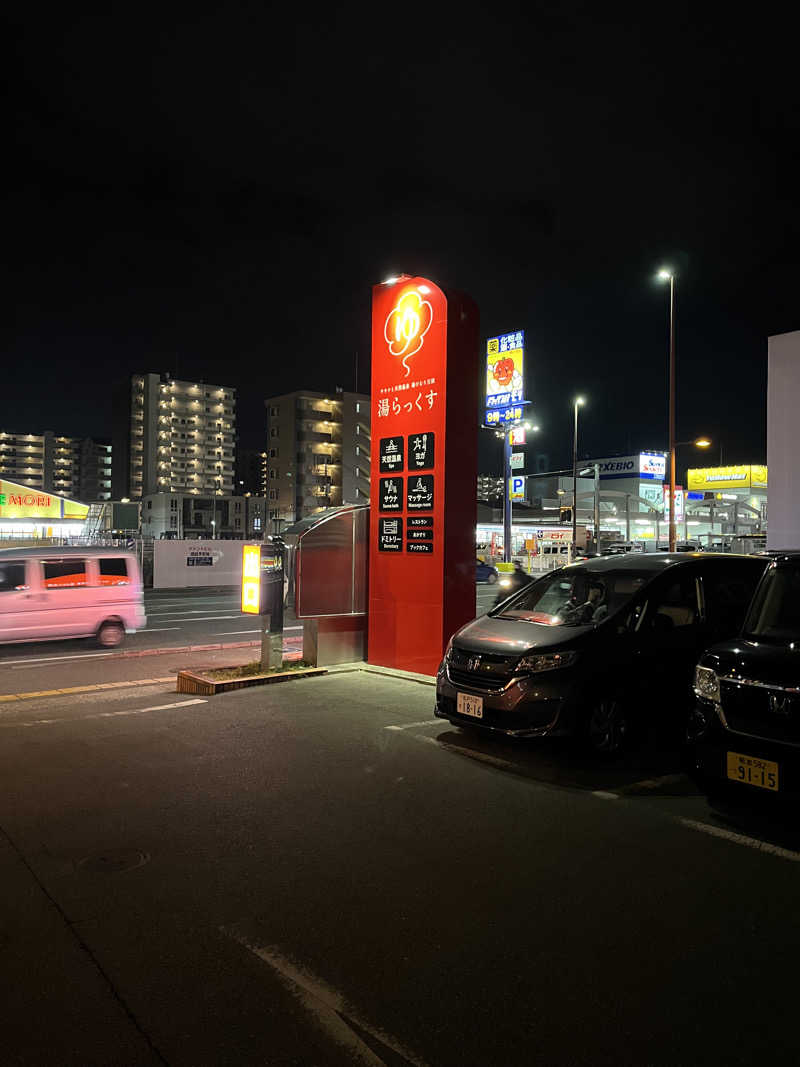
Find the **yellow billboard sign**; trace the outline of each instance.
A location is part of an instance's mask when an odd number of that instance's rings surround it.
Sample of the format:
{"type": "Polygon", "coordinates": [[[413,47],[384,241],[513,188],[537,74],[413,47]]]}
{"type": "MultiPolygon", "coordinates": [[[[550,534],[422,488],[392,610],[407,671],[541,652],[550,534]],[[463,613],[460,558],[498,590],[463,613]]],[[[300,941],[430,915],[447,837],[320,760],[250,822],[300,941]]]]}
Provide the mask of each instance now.
{"type": "Polygon", "coordinates": [[[687,473],[687,487],[689,491],[699,491],[742,488],[767,488],[767,467],[763,465],[739,465],[710,468],[689,469],[687,473]]]}
{"type": "Polygon", "coordinates": [[[751,488],[767,488],[767,465],[751,465],[751,488]]]}
{"type": "Polygon", "coordinates": [[[0,519],[57,520],[84,521],[88,513],[88,506],[66,498],[4,480],[0,480],[0,519]]]}
{"type": "Polygon", "coordinates": [[[242,582],[241,601],[241,612],[251,614],[260,614],[260,575],[261,549],[259,545],[243,545],[243,554],[242,582]]]}

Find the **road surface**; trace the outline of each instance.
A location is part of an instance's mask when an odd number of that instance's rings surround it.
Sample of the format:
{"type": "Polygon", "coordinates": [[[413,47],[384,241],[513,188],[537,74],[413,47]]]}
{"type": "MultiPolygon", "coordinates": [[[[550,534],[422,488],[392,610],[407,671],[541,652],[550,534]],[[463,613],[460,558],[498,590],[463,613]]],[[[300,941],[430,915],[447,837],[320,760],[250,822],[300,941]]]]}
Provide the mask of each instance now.
{"type": "Polygon", "coordinates": [[[380,673],[353,672],[230,693],[207,700],[175,694],[170,680],[0,703],[0,875],[4,888],[2,948],[5,1062],[32,1064],[323,1064],[639,1065],[788,1063],[796,1060],[796,994],[789,964],[796,956],[800,839],[771,813],[712,810],[668,755],[600,765],[566,746],[491,742],[432,719],[432,687],[380,673]]]}
{"type": "MultiPolygon", "coordinates": [[[[233,647],[260,642],[259,621],[241,613],[239,593],[231,590],[198,590],[146,591],[147,629],[127,637],[120,650],[101,650],[90,640],[30,643],[22,645],[0,645],[0,695],[26,690],[42,690],[82,684],[100,678],[115,682],[128,677],[146,677],[169,670],[174,659],[185,665],[185,653],[174,654],[168,650],[213,644],[231,646],[231,654],[236,662],[256,657],[256,651],[233,647]],[[136,662],[140,653],[147,653],[140,662],[136,662]]],[[[289,610],[285,618],[285,650],[299,652],[302,642],[302,625],[289,610]]],[[[476,587],[476,610],[481,613],[492,606],[497,588],[482,584],[476,587]]],[[[209,663],[209,652],[191,655],[190,663],[209,663]]],[[[216,651],[211,658],[214,662],[228,661],[231,657],[216,651]]]]}

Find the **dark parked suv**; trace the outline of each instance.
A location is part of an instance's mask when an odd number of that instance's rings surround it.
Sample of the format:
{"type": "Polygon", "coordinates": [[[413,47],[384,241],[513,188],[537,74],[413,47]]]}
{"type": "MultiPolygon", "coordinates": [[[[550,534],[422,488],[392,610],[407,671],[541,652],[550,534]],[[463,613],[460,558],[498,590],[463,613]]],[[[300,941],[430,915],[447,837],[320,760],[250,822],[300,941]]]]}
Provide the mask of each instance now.
{"type": "Polygon", "coordinates": [[[800,793],[800,553],[774,555],[758,587],[740,636],[710,648],[701,658],[695,672],[695,706],[689,729],[690,740],[694,742],[693,761],[697,775],[710,784],[736,782],[746,790],[800,793]]]}
{"type": "Polygon", "coordinates": [[[660,710],[666,709],[682,732],[691,706],[691,674],[702,651],[714,642],[737,633],[767,560],[748,556],[656,553],[595,558],[557,570],[523,588],[486,614],[463,627],[453,636],[437,675],[436,715],[457,724],[501,732],[518,738],[584,733],[598,751],[613,752],[621,747],[637,724],[647,726],[660,710]]]}

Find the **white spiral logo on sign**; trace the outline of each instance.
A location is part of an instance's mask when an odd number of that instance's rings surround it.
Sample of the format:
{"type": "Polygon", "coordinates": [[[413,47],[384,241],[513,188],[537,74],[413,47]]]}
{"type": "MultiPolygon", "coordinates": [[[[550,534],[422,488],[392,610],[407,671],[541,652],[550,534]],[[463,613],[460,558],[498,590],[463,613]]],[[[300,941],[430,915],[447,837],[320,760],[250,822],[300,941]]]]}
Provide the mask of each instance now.
{"type": "Polygon", "coordinates": [[[402,294],[385,321],[384,336],[392,355],[401,357],[407,378],[411,372],[407,361],[421,349],[424,339],[432,323],[433,315],[432,306],[429,301],[423,299],[418,290],[410,289],[402,294]]]}

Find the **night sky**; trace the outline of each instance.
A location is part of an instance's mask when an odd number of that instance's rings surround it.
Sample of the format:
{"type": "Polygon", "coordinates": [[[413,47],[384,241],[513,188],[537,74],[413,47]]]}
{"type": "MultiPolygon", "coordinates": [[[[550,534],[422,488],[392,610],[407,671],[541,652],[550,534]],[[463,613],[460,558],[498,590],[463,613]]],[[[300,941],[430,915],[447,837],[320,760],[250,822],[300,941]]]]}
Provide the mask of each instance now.
{"type": "MultiPolygon", "coordinates": [[[[263,397],[295,388],[352,388],[358,352],[361,390],[368,388],[370,286],[393,272],[420,273],[471,294],[480,305],[483,335],[526,330],[529,393],[553,467],[570,462],[572,396],[587,396],[580,451],[596,454],[666,446],[667,300],[653,273],[664,262],[678,269],[678,438],[706,433],[723,445],[726,463],[765,460],[766,336],[800,327],[794,66],[786,27],[739,23],[696,5],[648,6],[638,22],[611,18],[598,5],[508,4],[450,8],[440,16],[432,6],[365,8],[357,15],[254,3],[234,4],[179,22],[167,14],[150,21],[129,5],[100,16],[48,16],[31,5],[6,21],[12,94],[6,158],[4,369],[0,428],[110,436],[110,387],[134,371],[156,371],[238,387],[241,445],[262,445],[263,397]]],[[[481,468],[500,469],[492,436],[484,433],[481,468]]]]}

